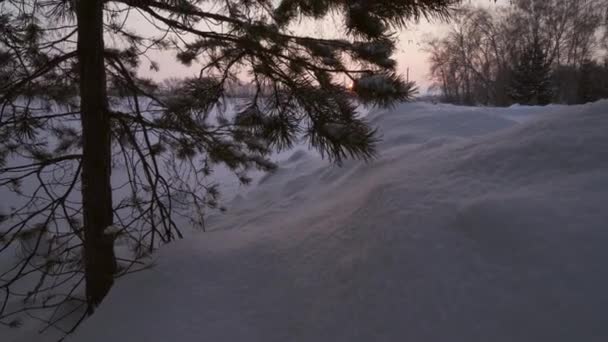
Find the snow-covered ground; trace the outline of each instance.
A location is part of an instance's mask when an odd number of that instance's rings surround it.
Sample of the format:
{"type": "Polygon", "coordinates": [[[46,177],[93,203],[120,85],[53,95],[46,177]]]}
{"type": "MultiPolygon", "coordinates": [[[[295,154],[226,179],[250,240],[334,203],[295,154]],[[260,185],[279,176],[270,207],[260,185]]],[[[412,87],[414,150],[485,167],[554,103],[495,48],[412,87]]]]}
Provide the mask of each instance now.
{"type": "Polygon", "coordinates": [[[285,155],[278,171],[260,179],[258,185],[234,199],[227,213],[209,218],[210,231],[167,246],[157,254],[154,268],[121,279],[101,307],[68,341],[86,342],[245,341],[253,342],[294,341],[435,341],[492,342],[506,341],[608,341],[608,101],[583,106],[515,107],[504,109],[459,107],[421,103],[405,104],[391,110],[373,110],[367,118],[382,132],[379,159],[369,163],[350,161],[339,167],[329,165],[303,146],[285,155]]]}

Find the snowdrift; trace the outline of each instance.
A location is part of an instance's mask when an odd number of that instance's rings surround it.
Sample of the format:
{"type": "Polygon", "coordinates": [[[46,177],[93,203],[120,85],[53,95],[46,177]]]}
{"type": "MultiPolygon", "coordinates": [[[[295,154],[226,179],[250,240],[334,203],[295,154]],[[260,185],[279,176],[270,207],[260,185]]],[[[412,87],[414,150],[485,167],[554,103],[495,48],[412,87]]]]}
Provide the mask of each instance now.
{"type": "Polygon", "coordinates": [[[348,162],[342,167],[331,166],[303,146],[289,153],[276,173],[264,176],[253,190],[234,199],[227,214],[211,218],[211,232],[198,234],[160,250],[154,268],[121,280],[99,310],[69,341],[193,341],[468,341],[608,341],[608,209],[608,101],[577,107],[553,106],[541,108],[514,107],[506,109],[472,108],[415,103],[370,113],[368,118],[383,134],[379,158],[372,163],[348,162]]]}

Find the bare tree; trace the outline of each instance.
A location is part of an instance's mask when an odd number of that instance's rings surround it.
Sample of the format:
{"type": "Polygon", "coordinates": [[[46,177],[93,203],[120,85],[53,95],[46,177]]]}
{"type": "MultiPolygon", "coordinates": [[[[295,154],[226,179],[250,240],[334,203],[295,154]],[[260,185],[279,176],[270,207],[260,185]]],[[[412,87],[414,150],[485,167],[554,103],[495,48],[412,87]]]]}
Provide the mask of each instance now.
{"type": "Polygon", "coordinates": [[[446,96],[447,101],[462,104],[493,104],[505,102],[504,94],[507,81],[503,80],[510,66],[509,62],[512,49],[512,41],[505,38],[505,26],[498,22],[495,15],[485,9],[464,9],[455,21],[451,30],[445,38],[432,40],[428,46],[427,50],[430,54],[431,76],[440,87],[446,96]]]}
{"type": "Polygon", "coordinates": [[[470,8],[462,10],[447,36],[433,41],[428,45],[431,58],[431,75],[447,101],[462,104],[477,104],[508,105],[512,103],[509,93],[509,86],[513,81],[513,71],[530,46],[537,44],[543,48],[542,52],[551,67],[556,101],[571,103],[576,102],[580,68],[585,61],[601,58],[603,52],[601,43],[606,31],[608,1],[602,0],[551,0],[547,1],[533,0],[515,0],[510,5],[492,10],[470,8]]]}

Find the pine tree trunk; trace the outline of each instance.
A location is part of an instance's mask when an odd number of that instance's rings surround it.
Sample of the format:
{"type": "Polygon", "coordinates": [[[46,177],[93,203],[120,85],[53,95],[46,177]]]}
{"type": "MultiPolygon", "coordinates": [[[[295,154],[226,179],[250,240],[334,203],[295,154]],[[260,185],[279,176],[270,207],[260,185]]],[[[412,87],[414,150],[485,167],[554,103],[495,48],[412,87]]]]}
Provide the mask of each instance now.
{"type": "Polygon", "coordinates": [[[116,266],[113,248],[113,239],[103,231],[113,223],[112,204],[112,195],[110,179],[111,155],[111,146],[110,125],[106,89],[106,79],[104,61],[103,20],[103,0],[77,0],[78,42],[78,49],[80,80],[81,113],[83,142],[82,189],[84,225],[84,247],[86,294],[89,314],[91,313],[107,294],[112,285],[116,266]]]}

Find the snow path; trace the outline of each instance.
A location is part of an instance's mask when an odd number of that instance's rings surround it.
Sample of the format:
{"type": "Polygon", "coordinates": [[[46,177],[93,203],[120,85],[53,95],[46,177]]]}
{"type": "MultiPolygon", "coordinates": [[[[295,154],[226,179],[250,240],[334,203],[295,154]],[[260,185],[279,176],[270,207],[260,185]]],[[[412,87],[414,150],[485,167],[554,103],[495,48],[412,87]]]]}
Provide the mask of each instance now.
{"type": "Polygon", "coordinates": [[[68,341],[181,341],[278,341],[496,341],[608,341],[608,209],[608,101],[584,106],[532,108],[514,107],[508,109],[470,108],[416,103],[370,114],[369,118],[383,133],[380,158],[369,164],[348,161],[342,168],[328,165],[306,149],[295,151],[276,173],[264,177],[258,187],[235,199],[227,214],[211,218],[212,231],[174,244],[159,251],[155,268],[121,280],[96,314],[68,341]]]}

